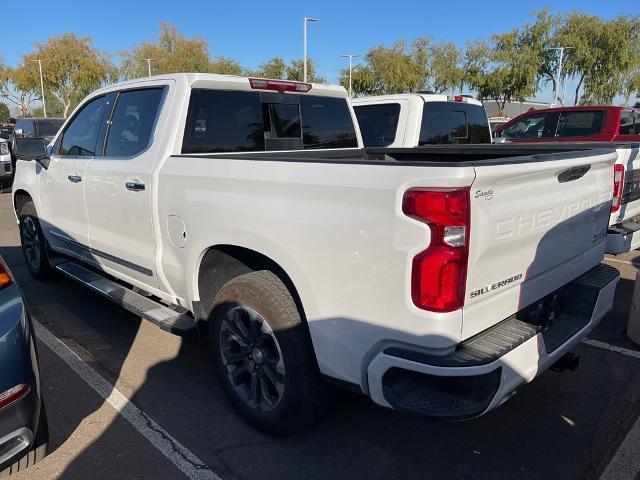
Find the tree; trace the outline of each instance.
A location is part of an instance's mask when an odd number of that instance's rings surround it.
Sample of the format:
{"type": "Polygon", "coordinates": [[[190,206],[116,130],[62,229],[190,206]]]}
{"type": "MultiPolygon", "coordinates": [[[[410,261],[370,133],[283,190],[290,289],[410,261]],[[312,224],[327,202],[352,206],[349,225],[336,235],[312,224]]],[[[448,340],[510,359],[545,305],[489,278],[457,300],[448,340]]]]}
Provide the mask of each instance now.
{"type": "Polygon", "coordinates": [[[175,26],[161,22],[157,42],[143,42],[131,51],[121,53],[120,77],[127,79],[135,78],[148,75],[148,68],[147,59],[151,60],[152,74],[157,74],[181,72],[207,72],[211,69],[229,68],[228,59],[217,59],[218,64],[212,60],[208,50],[210,46],[205,39],[197,37],[187,39],[175,26]]]}
{"type": "Polygon", "coordinates": [[[449,90],[460,86],[464,76],[464,71],[461,67],[461,63],[463,58],[462,54],[452,42],[445,42],[438,44],[432,44],[430,48],[430,57],[428,65],[428,84],[435,93],[443,93],[449,90]]]}
{"type": "Polygon", "coordinates": [[[575,77],[577,81],[575,92],[574,103],[590,104],[594,102],[611,103],[613,99],[623,88],[624,77],[622,73],[631,70],[634,60],[634,53],[640,40],[640,22],[637,17],[620,16],[610,21],[581,13],[573,12],[564,18],[557,34],[558,41],[563,45],[572,47],[568,52],[565,65],[568,75],[575,77]]]}
{"type": "Polygon", "coordinates": [[[241,75],[245,73],[244,68],[237,62],[232,59],[225,57],[218,57],[212,61],[209,65],[208,72],[211,73],[233,75],[241,75]]]}
{"type": "MultiPolygon", "coordinates": [[[[536,18],[534,23],[524,25],[518,33],[518,44],[525,48],[530,49],[533,55],[539,59],[538,78],[538,82],[542,82],[546,84],[550,84],[555,95],[560,91],[560,85],[557,85],[557,71],[559,59],[559,54],[556,48],[565,45],[561,45],[557,37],[557,33],[561,20],[561,16],[553,15],[545,8],[535,14],[536,18]]],[[[560,98],[559,96],[553,100],[564,104],[564,99],[560,98]]],[[[563,78],[566,78],[566,74],[567,70],[565,68],[563,78]]]]}
{"type": "Polygon", "coordinates": [[[520,43],[518,29],[505,34],[493,35],[489,41],[479,41],[468,45],[465,63],[466,76],[464,81],[478,92],[480,99],[491,99],[495,101],[498,107],[499,116],[502,116],[506,102],[514,101],[523,101],[536,92],[538,88],[537,77],[540,66],[534,49],[520,43]]]}
{"type": "MultiPolygon", "coordinates": [[[[304,80],[304,64],[303,60],[292,60],[286,69],[286,79],[300,82],[304,80]]],[[[314,83],[326,83],[326,79],[317,73],[317,64],[313,59],[307,58],[307,81],[314,83]]]]}
{"type": "Polygon", "coordinates": [[[275,57],[260,65],[258,70],[255,72],[251,72],[251,75],[259,77],[267,78],[272,79],[285,79],[287,71],[287,66],[285,62],[281,57],[275,57]]]}
{"type": "MultiPolygon", "coordinates": [[[[364,56],[364,64],[357,65],[352,72],[353,91],[357,94],[377,95],[412,92],[419,90],[424,87],[424,72],[425,66],[421,61],[420,55],[424,51],[414,48],[410,49],[405,41],[397,41],[391,47],[379,46],[370,49],[364,56]]],[[[340,83],[346,87],[349,81],[349,72],[347,68],[340,71],[340,83]]]]}
{"type": "Polygon", "coordinates": [[[10,120],[10,116],[11,118],[9,107],[4,103],[0,103],[0,123],[8,123],[10,120]]]}
{"type": "Polygon", "coordinates": [[[38,91],[40,86],[40,77],[37,59],[42,60],[43,75],[45,92],[56,98],[63,105],[63,116],[67,116],[71,109],[75,105],[85,96],[92,91],[107,83],[112,77],[114,69],[109,60],[108,54],[101,52],[94,48],[90,37],[79,38],[73,33],[67,33],[59,36],[53,37],[43,44],[37,43],[35,52],[23,56],[19,67],[13,71],[13,81],[21,91],[38,91]]]}
{"type": "Polygon", "coordinates": [[[25,82],[23,76],[16,75],[16,71],[5,64],[0,57],[0,98],[3,98],[18,107],[21,116],[27,116],[32,102],[36,99],[40,97],[39,91],[29,82],[25,82]]]}

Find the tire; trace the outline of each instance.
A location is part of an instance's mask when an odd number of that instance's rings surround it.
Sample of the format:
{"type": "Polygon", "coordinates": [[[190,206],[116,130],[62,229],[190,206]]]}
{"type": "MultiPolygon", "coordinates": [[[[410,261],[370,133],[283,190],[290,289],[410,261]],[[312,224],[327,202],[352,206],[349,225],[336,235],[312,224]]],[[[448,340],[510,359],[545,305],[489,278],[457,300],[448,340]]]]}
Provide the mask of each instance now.
{"type": "Polygon", "coordinates": [[[235,278],[226,283],[215,297],[212,321],[210,325],[215,364],[220,380],[229,399],[239,413],[249,424],[263,432],[274,435],[287,435],[312,425],[331,407],[334,395],[332,387],[325,383],[321,378],[307,325],[303,321],[290,292],[281,280],[270,271],[255,271],[235,278]]]}
{"type": "Polygon", "coordinates": [[[35,207],[32,201],[28,201],[21,207],[18,215],[19,221],[19,226],[22,250],[26,265],[32,275],[36,278],[42,280],[46,280],[52,277],[54,272],[49,263],[49,251],[37,214],[35,207]]]}
{"type": "Polygon", "coordinates": [[[22,472],[27,468],[42,460],[48,454],[48,448],[49,434],[47,416],[45,407],[43,402],[37,431],[35,436],[33,445],[29,451],[24,456],[4,470],[0,472],[0,479],[7,478],[22,472]]]}

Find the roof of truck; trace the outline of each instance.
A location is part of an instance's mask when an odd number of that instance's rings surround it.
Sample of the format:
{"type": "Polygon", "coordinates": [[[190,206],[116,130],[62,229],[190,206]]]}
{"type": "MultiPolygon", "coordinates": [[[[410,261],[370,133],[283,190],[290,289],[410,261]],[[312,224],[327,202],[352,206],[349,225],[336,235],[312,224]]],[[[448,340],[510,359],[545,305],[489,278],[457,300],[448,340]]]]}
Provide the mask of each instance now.
{"type": "Polygon", "coordinates": [[[352,102],[354,105],[356,104],[378,102],[382,103],[396,101],[403,99],[410,99],[408,100],[419,98],[426,102],[442,102],[455,101],[450,98],[463,96],[465,103],[482,106],[482,103],[474,98],[462,95],[454,95],[454,96],[442,94],[426,93],[419,93],[412,93],[394,94],[375,96],[369,96],[354,98],[352,102]]]}
{"type": "MultiPolygon", "coordinates": [[[[262,78],[260,77],[250,77],[234,75],[229,75],[205,73],[171,73],[128,80],[104,87],[96,92],[107,92],[116,89],[120,89],[124,87],[136,87],[142,84],[147,84],[160,81],[173,81],[177,83],[185,83],[193,88],[215,88],[229,90],[245,90],[249,91],[253,89],[249,82],[249,78],[262,78]]],[[[346,98],[347,93],[343,86],[335,85],[330,85],[308,82],[312,87],[308,94],[346,98]]],[[[268,79],[276,81],[291,82],[287,80],[268,79]]],[[[259,91],[264,89],[254,88],[259,91]]],[[[303,92],[296,92],[302,94],[306,94],[303,92]]]]}

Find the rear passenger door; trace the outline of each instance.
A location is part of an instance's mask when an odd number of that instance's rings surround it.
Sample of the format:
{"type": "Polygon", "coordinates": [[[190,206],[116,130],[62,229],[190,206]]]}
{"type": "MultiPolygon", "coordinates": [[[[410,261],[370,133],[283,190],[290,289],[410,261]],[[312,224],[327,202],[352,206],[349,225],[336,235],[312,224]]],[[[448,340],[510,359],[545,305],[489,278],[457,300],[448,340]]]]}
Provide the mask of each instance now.
{"type": "Polygon", "coordinates": [[[89,241],[92,253],[105,270],[133,283],[139,282],[146,286],[157,287],[154,262],[155,248],[152,209],[152,201],[154,190],[152,173],[159,153],[160,145],[153,140],[160,135],[158,126],[161,107],[168,88],[160,86],[119,91],[116,95],[112,111],[107,124],[102,156],[87,160],[85,191],[87,213],[89,220],[89,241]]]}

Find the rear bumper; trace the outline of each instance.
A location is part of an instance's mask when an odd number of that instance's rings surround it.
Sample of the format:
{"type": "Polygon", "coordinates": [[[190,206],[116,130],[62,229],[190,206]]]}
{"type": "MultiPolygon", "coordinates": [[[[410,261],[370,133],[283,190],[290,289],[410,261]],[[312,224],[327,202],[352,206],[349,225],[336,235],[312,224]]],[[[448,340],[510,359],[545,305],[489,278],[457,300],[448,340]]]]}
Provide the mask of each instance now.
{"type": "Polygon", "coordinates": [[[460,419],[476,417],[494,409],[511,396],[517,387],[532,380],[558,360],[593,329],[611,308],[619,273],[612,267],[600,265],[582,276],[495,326],[461,343],[455,353],[442,357],[426,354],[412,347],[387,347],[374,356],[368,367],[368,379],[371,398],[379,405],[442,419],[460,419]]]}
{"type": "Polygon", "coordinates": [[[622,223],[610,226],[607,233],[606,246],[606,253],[613,254],[621,254],[640,248],[640,216],[636,216],[624,221],[622,223]]]}

